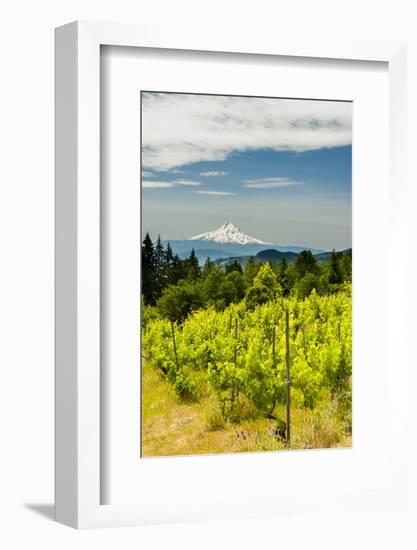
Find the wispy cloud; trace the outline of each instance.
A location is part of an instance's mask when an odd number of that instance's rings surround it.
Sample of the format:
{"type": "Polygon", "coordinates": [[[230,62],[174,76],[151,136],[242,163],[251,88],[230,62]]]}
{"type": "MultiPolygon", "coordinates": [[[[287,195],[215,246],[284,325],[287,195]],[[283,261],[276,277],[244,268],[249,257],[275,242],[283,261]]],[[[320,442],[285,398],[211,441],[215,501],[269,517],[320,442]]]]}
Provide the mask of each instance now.
{"type": "Polygon", "coordinates": [[[142,171],[142,177],[154,177],[154,174],[152,172],[146,171],[142,171]]]}
{"type": "Polygon", "coordinates": [[[198,175],[205,177],[215,177],[224,176],[228,174],[228,172],[224,171],[208,171],[206,172],[202,172],[198,175]]]}
{"type": "Polygon", "coordinates": [[[146,180],[142,181],[142,187],[145,188],[157,189],[172,188],[178,186],[188,186],[192,187],[201,186],[202,184],[201,182],[182,179],[170,181],[166,181],[146,180]]]}
{"type": "Polygon", "coordinates": [[[199,191],[195,191],[195,193],[206,195],[219,196],[228,196],[235,195],[235,193],[231,192],[221,191],[201,190],[197,190],[199,191]]]}
{"type": "Polygon", "coordinates": [[[170,172],[173,174],[187,173],[188,171],[189,170],[177,169],[172,169],[170,172]]]}
{"type": "Polygon", "coordinates": [[[173,182],[175,185],[190,186],[201,186],[202,184],[202,183],[198,181],[194,181],[182,179],[178,179],[173,182]]]}
{"type": "Polygon", "coordinates": [[[143,128],[142,159],[144,167],[148,169],[163,171],[177,170],[187,164],[205,161],[223,161],[236,151],[242,152],[263,149],[298,152],[349,145],[352,141],[351,123],[352,119],[352,104],[348,102],[328,102],[322,101],[218,96],[166,93],[144,93],[142,104],[142,120],[143,128]]]}
{"type": "Polygon", "coordinates": [[[292,186],[303,185],[303,182],[291,180],[291,179],[283,177],[270,177],[266,178],[252,179],[243,180],[242,187],[248,188],[259,189],[271,189],[288,187],[292,186]]]}
{"type": "Polygon", "coordinates": [[[175,187],[175,186],[173,182],[163,181],[154,181],[150,180],[152,181],[142,181],[142,188],[150,188],[157,189],[170,188],[175,187]]]}

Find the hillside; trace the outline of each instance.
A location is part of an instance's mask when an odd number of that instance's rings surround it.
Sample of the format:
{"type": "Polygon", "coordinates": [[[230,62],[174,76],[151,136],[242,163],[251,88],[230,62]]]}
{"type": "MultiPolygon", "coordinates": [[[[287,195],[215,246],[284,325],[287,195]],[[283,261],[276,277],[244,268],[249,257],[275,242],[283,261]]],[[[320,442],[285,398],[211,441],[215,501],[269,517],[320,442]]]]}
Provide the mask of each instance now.
{"type": "MultiPolygon", "coordinates": [[[[263,262],[279,263],[284,257],[288,264],[293,263],[298,256],[298,252],[280,250],[268,248],[260,251],[255,255],[224,257],[217,257],[215,261],[216,264],[224,268],[232,262],[237,260],[241,265],[243,269],[251,256],[257,262],[265,263],[263,262]]],[[[326,252],[313,253],[318,263],[323,263],[329,260],[331,253],[330,251],[326,252]]],[[[349,248],[339,252],[344,255],[351,254],[353,249],[349,248]]]]}
{"type": "MultiPolygon", "coordinates": [[[[273,436],[275,422],[255,415],[249,406],[240,422],[230,423],[223,420],[215,401],[208,395],[203,395],[197,402],[185,402],[180,400],[170,384],[165,380],[160,371],[148,361],[142,358],[142,453],[143,457],[156,456],[191,455],[231,452],[252,452],[285,450],[285,443],[273,436]]],[[[327,402],[320,413],[301,408],[293,410],[293,434],[292,449],[336,447],[351,447],[351,435],[341,434],[339,425],[333,414],[331,403],[327,402]]],[[[285,417],[284,406],[277,406],[277,415],[285,417]]]]}

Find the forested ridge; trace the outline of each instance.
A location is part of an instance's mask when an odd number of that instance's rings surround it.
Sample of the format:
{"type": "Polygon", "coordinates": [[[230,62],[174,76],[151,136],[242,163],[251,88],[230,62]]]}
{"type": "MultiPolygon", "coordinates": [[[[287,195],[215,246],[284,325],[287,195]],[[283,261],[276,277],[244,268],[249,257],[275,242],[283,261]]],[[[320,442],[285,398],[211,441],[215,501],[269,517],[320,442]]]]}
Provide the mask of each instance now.
{"type": "MultiPolygon", "coordinates": [[[[253,298],[254,291],[250,289],[262,265],[251,256],[243,270],[238,260],[232,260],[223,268],[208,259],[202,268],[193,249],[188,258],[182,259],[174,255],[169,242],[165,247],[159,236],[154,244],[147,233],[142,245],[142,293],[144,304],[154,306],[163,297],[158,307],[176,298],[184,302],[177,320],[198,308],[212,306],[220,311],[232,303],[237,303],[249,294],[249,301],[260,303],[268,300],[270,295],[266,291],[264,299],[259,295],[257,299],[253,298]]],[[[284,297],[292,295],[302,299],[309,295],[314,288],[319,295],[332,294],[338,290],[343,283],[351,282],[352,274],[352,254],[332,251],[327,262],[318,262],[310,251],[306,250],[298,254],[294,262],[289,264],[284,256],[280,262],[269,262],[270,267],[277,280],[279,290],[284,297]]]]}

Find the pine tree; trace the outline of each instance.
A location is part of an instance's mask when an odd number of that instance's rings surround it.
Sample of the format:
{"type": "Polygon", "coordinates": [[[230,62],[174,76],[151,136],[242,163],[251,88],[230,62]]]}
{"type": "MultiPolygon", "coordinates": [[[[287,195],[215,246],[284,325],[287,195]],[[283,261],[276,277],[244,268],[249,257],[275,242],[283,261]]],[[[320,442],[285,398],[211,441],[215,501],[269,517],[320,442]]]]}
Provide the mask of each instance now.
{"type": "Polygon", "coordinates": [[[288,264],[286,259],[285,256],[282,256],[278,273],[278,280],[283,292],[283,296],[288,296],[290,291],[290,284],[289,279],[287,274],[287,270],[288,264]]]}
{"type": "Polygon", "coordinates": [[[198,261],[194,248],[193,248],[188,259],[188,279],[191,280],[196,280],[199,276],[200,274],[200,270],[198,261]]]}
{"type": "Polygon", "coordinates": [[[154,305],[156,301],[156,296],[154,282],[155,284],[155,274],[156,270],[155,253],[153,243],[148,233],[147,232],[145,238],[143,241],[141,254],[142,258],[142,293],[145,305],[154,305]]]}
{"type": "Polygon", "coordinates": [[[261,266],[261,264],[256,262],[253,256],[250,256],[244,270],[244,275],[247,285],[250,286],[253,284],[254,279],[258,272],[261,266]]]}
{"type": "Polygon", "coordinates": [[[337,253],[333,248],[329,261],[329,277],[328,279],[330,284],[339,284],[343,282],[343,276],[341,268],[339,263],[339,259],[337,253]]]}
{"type": "Polygon", "coordinates": [[[317,274],[318,272],[318,268],[316,260],[311,251],[307,250],[303,250],[297,257],[295,261],[295,269],[298,279],[300,279],[308,273],[317,274]]]}
{"type": "Polygon", "coordinates": [[[215,266],[214,262],[211,261],[210,257],[207,257],[207,258],[203,267],[202,272],[202,278],[204,279],[208,278],[207,277],[212,271],[215,266]]]}
{"type": "Polygon", "coordinates": [[[165,285],[175,284],[173,269],[174,261],[174,256],[172,248],[170,243],[168,241],[165,256],[165,260],[164,273],[165,285]]]}
{"type": "Polygon", "coordinates": [[[166,285],[165,276],[165,263],[166,257],[164,248],[159,234],[155,248],[155,295],[157,300],[161,295],[163,290],[166,285]]]}
{"type": "Polygon", "coordinates": [[[234,260],[230,262],[230,263],[226,265],[226,269],[225,270],[226,274],[230,273],[234,271],[238,272],[238,273],[242,274],[243,272],[240,262],[238,260],[234,260]]]}

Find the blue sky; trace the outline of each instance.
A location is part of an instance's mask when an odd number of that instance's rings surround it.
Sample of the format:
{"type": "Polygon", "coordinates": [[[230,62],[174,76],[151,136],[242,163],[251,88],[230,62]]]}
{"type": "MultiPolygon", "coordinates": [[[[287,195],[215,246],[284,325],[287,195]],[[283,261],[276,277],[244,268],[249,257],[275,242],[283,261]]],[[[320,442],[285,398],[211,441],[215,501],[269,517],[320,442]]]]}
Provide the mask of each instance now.
{"type": "Polygon", "coordinates": [[[184,239],[216,228],[229,220],[249,235],[276,244],[306,246],[325,249],[351,247],[351,130],[352,108],[350,103],[336,102],[229,97],[183,94],[142,93],[142,231],[150,233],[153,238],[160,234],[163,239],[184,239]]]}

